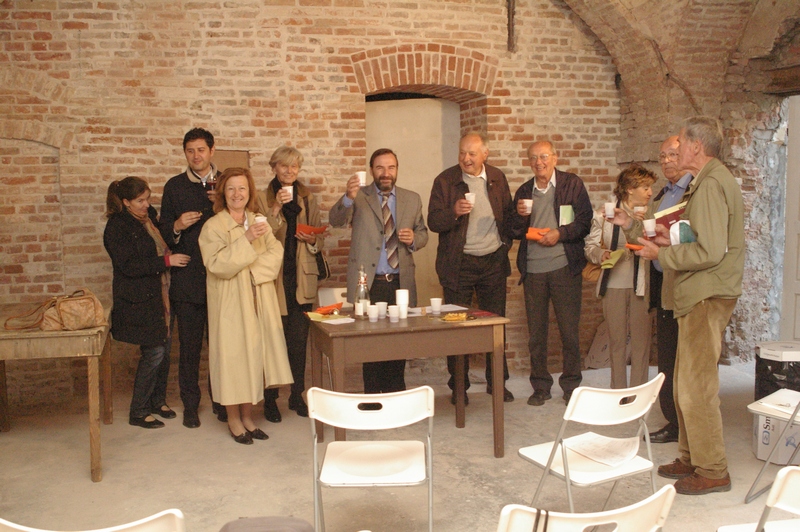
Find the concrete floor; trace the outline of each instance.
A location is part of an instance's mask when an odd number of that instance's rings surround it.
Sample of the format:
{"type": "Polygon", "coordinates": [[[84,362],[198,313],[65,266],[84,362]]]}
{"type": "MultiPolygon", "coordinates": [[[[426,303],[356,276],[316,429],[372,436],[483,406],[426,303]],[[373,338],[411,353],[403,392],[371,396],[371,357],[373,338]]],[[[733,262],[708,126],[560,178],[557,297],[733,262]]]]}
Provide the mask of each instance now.
{"type": "MultiPolygon", "coordinates": [[[[163,429],[149,431],[126,424],[129,393],[115,392],[115,423],[102,426],[103,482],[92,484],[89,474],[88,436],[86,412],[55,415],[46,412],[27,415],[12,411],[12,431],[0,434],[0,517],[32,527],[57,530],[79,530],[105,527],[135,520],[173,506],[185,512],[189,532],[216,532],[226,522],[240,517],[274,515],[294,516],[313,522],[310,429],[308,420],[287,411],[285,391],[278,403],[285,417],[281,424],[259,423],[271,439],[250,446],[236,445],[205,404],[201,411],[202,427],[192,430],[182,427],[179,401],[173,389],[171,404],[180,415],[163,429]]],[[[490,399],[481,383],[471,388],[466,429],[454,428],[454,412],[444,380],[444,369],[433,375],[414,370],[413,364],[406,374],[409,386],[432,382],[437,393],[434,444],[435,530],[440,531],[495,531],[500,510],[507,503],[529,503],[541,471],[518,457],[517,448],[554,438],[564,407],[560,390],[554,388],[554,398],[539,408],[525,405],[531,389],[525,376],[513,376],[508,385],[518,399],[506,406],[506,456],[500,460],[492,457],[490,399]]],[[[721,367],[723,419],[733,490],[699,497],[677,496],[664,531],[714,531],[719,525],[758,521],[766,495],[747,505],[743,504],[744,496],[762,463],[751,452],[752,420],[745,407],[753,398],[753,363],[721,367]]],[[[395,490],[324,490],[328,531],[405,531],[426,529],[426,487],[395,490]]],[[[648,496],[648,476],[626,480],[611,501],[616,508],[648,496]]],[[[552,477],[546,484],[541,506],[565,512],[568,507],[563,483],[552,477]]],[[[577,489],[576,508],[579,512],[599,510],[608,488],[577,489]]],[[[583,384],[603,387],[609,383],[609,370],[586,370],[583,384]]],[[[657,464],[675,459],[677,444],[653,445],[657,464]]],[[[650,416],[650,429],[660,428],[664,421],[657,406],[650,416]]],[[[659,488],[668,481],[657,478],[659,488]]],[[[357,380],[358,370],[349,371],[357,380]]]]}

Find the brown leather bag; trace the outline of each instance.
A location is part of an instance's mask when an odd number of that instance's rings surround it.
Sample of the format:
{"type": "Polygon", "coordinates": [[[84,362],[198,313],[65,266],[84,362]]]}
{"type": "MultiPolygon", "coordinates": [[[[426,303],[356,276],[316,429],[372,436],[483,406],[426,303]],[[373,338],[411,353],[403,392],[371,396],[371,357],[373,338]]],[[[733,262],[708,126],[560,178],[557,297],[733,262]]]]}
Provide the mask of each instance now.
{"type": "Polygon", "coordinates": [[[38,328],[45,331],[77,330],[108,325],[102,304],[88,288],[81,288],[69,295],[52,297],[31,311],[22,315],[8,318],[4,324],[5,330],[20,330],[38,328]]]}

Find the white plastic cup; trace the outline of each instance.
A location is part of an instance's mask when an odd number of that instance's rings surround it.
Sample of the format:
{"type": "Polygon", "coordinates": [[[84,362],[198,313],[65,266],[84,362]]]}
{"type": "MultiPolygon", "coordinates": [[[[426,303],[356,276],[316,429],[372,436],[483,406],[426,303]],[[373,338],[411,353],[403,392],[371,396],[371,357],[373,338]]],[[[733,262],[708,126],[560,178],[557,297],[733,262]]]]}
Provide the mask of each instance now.
{"type": "Polygon", "coordinates": [[[431,301],[431,306],[432,314],[435,315],[440,315],[441,312],[442,298],[431,298],[430,303],[431,301]]]}
{"type": "Polygon", "coordinates": [[[398,306],[405,304],[407,306],[409,303],[409,289],[396,289],[396,295],[395,299],[398,306]]]}
{"type": "Polygon", "coordinates": [[[290,201],[294,199],[293,194],[293,186],[284,186],[283,185],[282,190],[288,193],[290,197],[290,201]]]}
{"type": "Polygon", "coordinates": [[[615,217],[615,208],[616,204],[613,202],[606,202],[605,204],[604,202],[605,217],[610,219],[615,217]]]}
{"type": "Polygon", "coordinates": [[[398,304],[399,312],[399,319],[407,319],[408,315],[408,304],[398,304]]]}
{"type": "Polygon", "coordinates": [[[360,186],[365,186],[366,184],[366,171],[357,171],[356,174],[358,177],[360,186]]]}
{"type": "Polygon", "coordinates": [[[378,319],[385,319],[387,314],[387,309],[388,303],[386,302],[377,302],[376,304],[378,311],[378,319]]]}
{"type": "Polygon", "coordinates": [[[633,212],[635,213],[639,213],[643,214],[646,213],[647,209],[647,207],[645,206],[636,206],[633,208],[633,212]]]}
{"type": "Polygon", "coordinates": [[[467,192],[469,193],[465,193],[465,198],[470,204],[474,206],[476,199],[476,195],[475,193],[467,192]]]}
{"type": "Polygon", "coordinates": [[[367,311],[368,317],[370,322],[377,322],[378,320],[378,309],[377,305],[370,305],[367,307],[367,311]]]}
{"type": "Polygon", "coordinates": [[[265,216],[261,215],[257,215],[256,217],[255,215],[254,221],[256,224],[261,223],[265,223],[267,222],[267,218],[265,216]]]}
{"type": "Polygon", "coordinates": [[[647,236],[651,238],[656,236],[656,219],[644,219],[643,222],[645,233],[647,236]]]}
{"type": "Polygon", "coordinates": [[[526,214],[530,215],[532,213],[533,201],[532,199],[524,199],[522,200],[525,206],[525,210],[526,214]]]}
{"type": "Polygon", "coordinates": [[[387,308],[387,312],[389,317],[389,321],[394,323],[399,321],[399,307],[396,305],[389,305],[387,308]]]}

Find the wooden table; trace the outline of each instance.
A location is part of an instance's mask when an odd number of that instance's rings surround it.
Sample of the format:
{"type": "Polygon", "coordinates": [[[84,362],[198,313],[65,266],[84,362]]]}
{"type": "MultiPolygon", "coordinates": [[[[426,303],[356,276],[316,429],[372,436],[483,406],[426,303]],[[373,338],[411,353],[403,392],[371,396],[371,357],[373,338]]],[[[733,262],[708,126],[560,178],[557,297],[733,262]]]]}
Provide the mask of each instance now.
{"type": "MultiPolygon", "coordinates": [[[[460,355],[456,378],[456,427],[461,428],[465,427],[464,388],[465,354],[493,352],[492,362],[493,390],[492,399],[493,417],[494,455],[499,458],[504,456],[504,382],[503,378],[504,326],[511,320],[498,316],[482,318],[460,322],[444,322],[436,316],[420,316],[392,323],[387,319],[372,323],[358,318],[354,323],[335,325],[312,321],[309,332],[309,350],[312,368],[312,386],[322,387],[322,375],[323,353],[329,357],[332,374],[332,390],[345,391],[345,364],[419,358],[442,357],[450,355],[460,355]]],[[[345,437],[345,429],[335,428],[335,438],[342,441],[345,437]]],[[[322,423],[318,424],[318,432],[322,435],[322,423]]]]}
{"type": "MultiPolygon", "coordinates": [[[[0,431],[10,431],[5,366],[5,360],[23,360],[65,358],[86,358],[88,379],[89,429],[91,477],[94,482],[102,481],[102,468],[100,446],[100,423],[101,377],[103,382],[102,392],[103,406],[103,424],[111,424],[113,420],[113,405],[112,400],[110,342],[108,335],[109,326],[105,326],[75,331],[42,331],[37,329],[22,331],[10,331],[0,328],[0,431]]],[[[0,325],[4,324],[8,317],[18,315],[31,308],[31,304],[0,304],[0,325]]],[[[110,308],[105,313],[110,315],[110,308]]]]}

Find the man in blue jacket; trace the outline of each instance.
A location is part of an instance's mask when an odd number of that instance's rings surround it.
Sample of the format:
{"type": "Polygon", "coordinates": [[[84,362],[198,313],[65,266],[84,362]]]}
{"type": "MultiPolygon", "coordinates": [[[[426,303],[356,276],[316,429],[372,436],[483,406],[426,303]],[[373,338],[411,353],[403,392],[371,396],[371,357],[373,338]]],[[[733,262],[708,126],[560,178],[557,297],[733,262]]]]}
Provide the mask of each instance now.
{"type": "Polygon", "coordinates": [[[579,342],[579,326],[582,292],[582,271],[586,263],[584,252],[584,237],[589,233],[593,213],[588,194],[581,179],[576,175],[555,169],[558,158],[554,145],[548,140],[540,140],[533,143],[528,149],[528,158],[534,177],[522,185],[515,194],[514,203],[516,210],[509,220],[511,237],[521,240],[517,261],[523,285],[529,333],[529,348],[531,360],[531,382],[534,392],[528,399],[528,405],[539,406],[552,397],[550,391],[553,381],[547,367],[547,343],[549,320],[549,303],[552,302],[561,335],[563,372],[558,381],[566,404],[574,390],[582,381],[579,342]],[[539,240],[526,240],[526,233],[530,227],[547,230],[539,240]],[[528,215],[524,199],[533,199],[532,212],[528,215]]]}

